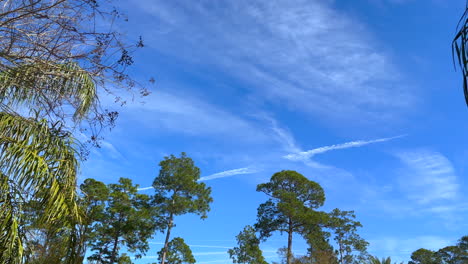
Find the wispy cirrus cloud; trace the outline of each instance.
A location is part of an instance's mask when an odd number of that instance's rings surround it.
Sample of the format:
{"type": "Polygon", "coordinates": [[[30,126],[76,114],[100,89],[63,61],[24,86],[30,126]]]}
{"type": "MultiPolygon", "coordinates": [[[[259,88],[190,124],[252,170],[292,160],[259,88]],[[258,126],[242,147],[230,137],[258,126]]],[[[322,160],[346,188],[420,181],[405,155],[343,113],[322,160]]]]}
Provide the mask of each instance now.
{"type": "MultiPolygon", "coordinates": [[[[183,93],[177,92],[175,88],[171,91],[161,89],[154,93],[144,98],[144,103],[136,102],[128,102],[125,109],[122,113],[123,119],[128,121],[134,127],[136,122],[151,129],[151,131],[165,132],[170,131],[195,136],[224,136],[228,135],[239,140],[256,140],[261,141],[266,139],[256,125],[238,115],[234,114],[229,111],[209,102],[187,92],[183,93]]],[[[105,105],[114,105],[112,97],[106,96],[104,101],[105,105]]],[[[129,95],[122,95],[122,97],[129,97],[129,95]]]]}
{"type": "Polygon", "coordinates": [[[370,245],[369,249],[370,253],[377,252],[383,253],[388,256],[392,256],[392,260],[398,262],[402,261],[406,261],[409,255],[414,251],[420,248],[424,248],[432,250],[437,250],[446,246],[450,245],[454,243],[453,239],[449,239],[445,237],[437,236],[426,235],[424,236],[418,236],[410,238],[395,237],[389,236],[371,239],[369,239],[370,245]]]}
{"type": "MultiPolygon", "coordinates": [[[[438,205],[433,203],[454,200],[460,196],[460,186],[456,173],[451,162],[443,155],[435,151],[427,150],[422,150],[402,151],[395,154],[406,166],[406,170],[402,171],[400,178],[401,187],[407,192],[409,198],[420,204],[427,204],[438,205]]],[[[434,210],[444,210],[445,206],[438,209],[434,206],[434,210]]]]}
{"type": "Polygon", "coordinates": [[[441,153],[433,150],[425,149],[413,149],[399,151],[393,154],[405,165],[392,172],[395,179],[391,184],[392,187],[386,192],[374,193],[372,197],[366,205],[375,209],[384,211],[389,214],[397,218],[411,216],[416,217],[423,216],[429,216],[444,219],[443,224],[448,228],[465,225],[463,216],[468,210],[468,202],[461,191],[461,182],[451,161],[441,153]]]}
{"type": "Polygon", "coordinates": [[[345,13],[334,9],[331,2],[318,0],[277,0],[267,1],[245,0],[217,2],[202,0],[185,5],[183,1],[135,1],[136,5],[146,12],[157,26],[151,28],[147,35],[152,36],[152,47],[160,52],[194,64],[202,64],[224,72],[246,83],[250,93],[257,100],[270,102],[278,106],[287,106],[297,111],[308,113],[320,118],[346,120],[368,120],[383,120],[396,116],[402,110],[406,110],[415,102],[414,91],[405,84],[399,71],[393,64],[391,58],[373,38],[364,25],[345,13]]]}
{"type": "Polygon", "coordinates": [[[107,141],[103,140],[99,142],[99,143],[102,148],[105,149],[112,159],[124,161],[126,160],[121,152],[111,143],[107,141]]]}
{"type": "Polygon", "coordinates": [[[292,134],[289,130],[290,129],[280,126],[280,125],[277,120],[270,115],[265,113],[260,113],[262,114],[257,114],[256,117],[267,121],[272,132],[272,138],[276,139],[276,141],[280,143],[281,146],[285,151],[290,152],[300,152],[301,150],[292,134]]]}

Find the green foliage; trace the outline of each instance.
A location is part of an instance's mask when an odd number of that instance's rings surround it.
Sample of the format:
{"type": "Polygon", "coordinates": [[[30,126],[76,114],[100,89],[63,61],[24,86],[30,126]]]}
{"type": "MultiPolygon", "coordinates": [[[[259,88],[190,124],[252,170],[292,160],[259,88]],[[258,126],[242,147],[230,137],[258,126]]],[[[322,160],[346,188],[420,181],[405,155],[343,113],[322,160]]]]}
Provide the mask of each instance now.
{"type": "MultiPolygon", "coordinates": [[[[72,123],[69,117],[73,116],[76,121],[72,128],[80,125],[82,121],[87,121],[83,128],[89,128],[86,133],[91,133],[95,138],[103,125],[111,125],[115,119],[116,111],[109,115],[108,111],[98,106],[99,102],[96,98],[98,88],[103,92],[114,95],[117,88],[125,88],[130,92],[139,85],[124,72],[133,62],[131,55],[136,48],[144,46],[141,40],[134,44],[126,44],[121,34],[112,26],[121,16],[115,7],[100,0],[75,0],[39,1],[16,0],[14,1],[2,1],[0,8],[0,86],[0,107],[4,112],[6,107],[14,111],[18,111],[9,107],[20,102],[25,108],[39,110],[43,119],[64,121],[68,126],[72,123]]],[[[143,87],[140,92],[142,96],[149,93],[143,87]]]]}
{"type": "Polygon", "coordinates": [[[0,263],[20,263],[23,256],[23,242],[25,238],[24,230],[21,228],[24,223],[22,210],[24,205],[33,199],[42,205],[42,213],[37,221],[41,223],[47,223],[68,222],[72,219],[78,219],[79,215],[75,200],[76,194],[75,190],[78,165],[75,149],[75,141],[70,134],[62,130],[60,122],[50,126],[47,121],[21,117],[16,115],[0,112],[0,162],[1,166],[0,177],[0,263]]]}
{"type": "Polygon", "coordinates": [[[288,235],[287,258],[287,263],[290,264],[292,259],[292,233],[301,233],[306,225],[311,225],[318,224],[320,218],[320,214],[314,210],[323,205],[325,198],[324,192],[322,188],[318,183],[308,180],[307,178],[295,171],[285,170],[274,174],[268,183],[260,184],[257,187],[257,191],[263,192],[271,198],[259,206],[257,216],[257,222],[254,227],[260,232],[260,239],[264,240],[270,236],[275,231],[286,232],[288,235]]]}
{"type": "Polygon", "coordinates": [[[53,263],[82,264],[89,245],[92,254],[88,260],[102,264],[109,263],[132,263],[130,257],[124,254],[120,255],[119,251],[122,246],[126,247],[129,252],[136,253],[138,257],[149,249],[148,240],[154,232],[158,224],[157,212],[151,203],[151,198],[147,195],[137,194],[137,185],[133,185],[129,179],[121,178],[118,184],[111,184],[107,186],[102,182],[87,178],[80,187],[82,195],[78,201],[80,211],[83,215],[81,221],[65,226],[61,223],[54,225],[41,225],[35,221],[37,215],[41,213],[41,206],[37,203],[32,203],[25,212],[27,216],[31,216],[31,223],[26,226],[29,234],[35,234],[28,241],[26,251],[26,262],[32,264],[53,263]]]}
{"type": "Polygon", "coordinates": [[[355,220],[355,215],[353,211],[341,211],[338,209],[334,209],[329,215],[329,220],[328,227],[334,231],[334,239],[338,247],[339,264],[362,263],[367,256],[366,250],[369,243],[360,237],[357,232],[357,228],[362,227],[361,223],[355,220]]]}
{"type": "Polygon", "coordinates": [[[309,263],[320,264],[338,264],[338,259],[334,250],[329,241],[330,233],[325,231],[322,227],[320,223],[326,223],[328,220],[328,214],[322,212],[322,219],[318,223],[314,223],[304,226],[301,233],[306,240],[309,247],[308,250],[308,255],[309,263]]]}
{"type": "Polygon", "coordinates": [[[95,239],[98,233],[94,231],[99,222],[106,218],[105,212],[106,204],[109,198],[109,188],[102,182],[88,178],[80,185],[81,195],[79,203],[83,216],[82,221],[75,224],[72,236],[76,239],[72,249],[72,252],[77,255],[78,263],[81,263],[85,256],[88,244],[88,242],[95,239]]]}
{"type": "Polygon", "coordinates": [[[204,184],[197,181],[200,179],[200,172],[199,168],[195,166],[193,160],[184,153],[182,153],[180,158],[173,155],[166,157],[158,164],[161,168],[158,176],[154,180],[153,185],[155,192],[155,200],[161,208],[162,211],[168,215],[180,215],[190,213],[194,213],[200,215],[202,219],[207,217],[207,213],[210,209],[209,205],[212,201],[211,195],[211,189],[204,184]]]}
{"type": "MultiPolygon", "coordinates": [[[[371,256],[370,255],[367,263],[370,264],[392,264],[391,258],[389,257],[380,259],[377,257],[371,256]]],[[[399,263],[402,264],[403,264],[403,262],[399,263]]]]}
{"type": "Polygon", "coordinates": [[[89,121],[88,125],[94,137],[96,132],[94,122],[102,125],[107,119],[115,121],[115,113],[109,113],[98,108],[96,84],[102,85],[108,77],[115,77],[115,84],[125,82],[124,86],[134,86],[118,64],[108,60],[121,50],[120,66],[127,67],[131,59],[115,31],[98,32],[90,21],[98,15],[102,18],[115,15],[100,11],[97,1],[79,0],[56,1],[7,1],[0,6],[1,27],[0,60],[0,263],[80,263],[85,250],[83,244],[87,237],[81,227],[88,227],[95,217],[93,212],[85,210],[81,211],[79,207],[88,208],[77,197],[76,186],[79,152],[84,145],[77,144],[70,132],[85,119],[89,121]],[[16,113],[29,110],[29,118],[16,113]]]}
{"type": "MultiPolygon", "coordinates": [[[[172,239],[168,244],[166,260],[165,259],[166,263],[171,264],[192,264],[196,262],[191,250],[189,246],[185,243],[183,239],[179,237],[175,237],[177,238],[172,239]]],[[[162,261],[163,252],[164,248],[162,250],[158,252],[158,261],[162,261]]]]}
{"type": "Polygon", "coordinates": [[[83,223],[85,225],[90,225],[96,221],[104,217],[103,213],[106,206],[106,201],[108,200],[110,192],[109,188],[102,182],[98,181],[94,179],[88,178],[80,185],[80,189],[82,194],[82,197],[80,201],[80,206],[84,211],[85,216],[83,223]]]}
{"type": "Polygon", "coordinates": [[[30,264],[38,264],[47,263],[54,264],[69,263],[67,264],[75,263],[73,257],[69,252],[70,249],[73,245],[73,240],[70,235],[72,231],[71,225],[64,225],[60,222],[54,223],[48,223],[44,224],[37,222],[38,215],[42,213],[40,204],[36,203],[26,206],[25,213],[28,214],[29,221],[23,227],[28,235],[25,244],[25,253],[24,262],[30,264]]]}
{"type": "Polygon", "coordinates": [[[457,26],[457,32],[452,42],[452,57],[457,59],[457,63],[460,68],[462,72],[464,94],[466,103],[468,104],[468,44],[468,2],[465,9],[465,10],[457,26]]]}
{"type": "Polygon", "coordinates": [[[464,236],[458,241],[457,245],[445,247],[441,249],[436,252],[437,258],[439,258],[443,264],[461,264],[468,263],[468,236],[464,236]]]}
{"type": "Polygon", "coordinates": [[[166,157],[159,164],[161,168],[158,176],[154,179],[153,186],[155,190],[154,198],[156,205],[161,211],[161,217],[166,227],[166,237],[161,259],[162,264],[165,264],[171,230],[174,225],[174,217],[181,214],[194,213],[200,215],[202,219],[207,218],[207,213],[210,209],[210,204],[213,200],[211,197],[211,188],[202,183],[198,182],[200,178],[200,169],[194,165],[194,161],[182,152],[180,158],[173,155],[166,157]]]}
{"type": "Polygon", "coordinates": [[[238,246],[228,250],[230,257],[234,263],[260,264],[267,264],[262,254],[262,252],[259,246],[260,242],[255,233],[255,229],[251,226],[246,226],[236,237],[237,242],[238,246]]]}
{"type": "Polygon", "coordinates": [[[35,63],[22,65],[14,67],[0,73],[0,94],[1,102],[10,108],[15,108],[18,104],[49,113],[53,111],[65,101],[75,110],[74,114],[74,118],[78,121],[84,118],[96,102],[96,87],[93,80],[89,74],[78,66],[78,64],[72,62],[61,64],[57,64],[44,61],[36,61],[35,63]]]}
{"type": "Polygon", "coordinates": [[[408,262],[408,264],[439,264],[440,260],[434,251],[421,248],[412,253],[411,257],[411,261],[408,262]]]}
{"type": "Polygon", "coordinates": [[[294,215],[300,208],[304,207],[310,209],[315,209],[323,205],[325,198],[324,191],[318,183],[308,180],[307,178],[295,171],[288,170],[284,170],[274,174],[268,183],[260,184],[257,186],[257,190],[266,194],[276,200],[283,211],[288,215],[294,215]],[[294,205],[293,208],[287,208],[287,205],[294,205]]]}
{"type": "Polygon", "coordinates": [[[95,86],[90,76],[75,63],[54,63],[37,60],[32,63],[15,65],[0,72],[0,149],[1,178],[0,183],[0,261],[7,263],[20,263],[23,257],[25,234],[21,227],[24,225],[23,206],[31,201],[37,201],[42,207],[35,216],[35,225],[47,229],[45,223],[56,226],[52,229],[57,229],[57,225],[68,226],[80,220],[76,202],[76,175],[78,168],[77,150],[81,149],[69,132],[64,129],[63,122],[51,123],[42,117],[48,117],[50,112],[59,113],[61,111],[55,107],[65,102],[75,110],[74,117],[77,122],[86,115],[96,100],[95,86]],[[12,110],[19,105],[29,108],[34,115],[30,118],[21,117],[12,110]]]}
{"type": "Polygon", "coordinates": [[[391,259],[390,257],[386,258],[382,258],[380,261],[380,259],[376,257],[370,256],[369,259],[368,264],[393,264],[391,263],[391,259]]]}
{"type": "MultiPolygon", "coordinates": [[[[310,255],[302,256],[292,256],[290,260],[292,264],[337,264],[336,259],[336,258],[331,257],[326,253],[322,252],[322,255],[318,258],[310,255]]],[[[286,264],[288,260],[287,257],[287,251],[288,251],[286,247],[285,247],[278,249],[278,254],[280,258],[280,262],[272,262],[272,264],[286,264]]],[[[333,255],[333,252],[330,253],[333,255]]]]}
{"type": "Polygon", "coordinates": [[[441,249],[436,252],[435,253],[436,258],[440,260],[441,263],[448,264],[452,264],[465,263],[468,259],[468,258],[465,258],[465,262],[462,262],[461,255],[463,255],[463,252],[456,246],[448,246],[441,249]]]}
{"type": "Polygon", "coordinates": [[[130,257],[126,254],[125,253],[121,255],[118,259],[117,264],[133,264],[133,262],[132,262],[130,257]]]}
{"type": "Polygon", "coordinates": [[[260,205],[258,209],[256,229],[259,230],[261,239],[267,238],[275,231],[288,232],[290,227],[290,221],[295,221],[292,225],[294,231],[298,231],[300,227],[305,224],[307,218],[313,215],[312,209],[318,208],[323,205],[325,198],[323,190],[319,184],[309,180],[302,175],[294,171],[281,171],[272,176],[270,182],[257,185],[257,191],[265,192],[271,199],[260,205]]]}
{"type": "MultiPolygon", "coordinates": [[[[96,212],[98,216],[90,238],[89,245],[94,253],[87,259],[98,261],[101,263],[115,263],[119,258],[119,251],[122,246],[125,246],[129,252],[136,253],[136,258],[140,257],[149,249],[148,240],[159,227],[158,217],[158,213],[153,205],[149,196],[144,194],[139,194],[137,190],[138,185],[133,185],[131,179],[120,178],[118,184],[109,184],[107,188],[109,189],[109,195],[105,209],[101,212],[96,212]]],[[[100,186],[94,197],[104,197],[105,191],[100,186]]],[[[93,191],[97,188],[91,188],[93,191]]]]}
{"type": "Polygon", "coordinates": [[[421,248],[413,252],[411,256],[411,261],[408,262],[408,264],[463,264],[468,263],[468,236],[463,236],[458,242],[455,246],[448,246],[438,250],[439,251],[434,251],[421,248]]]}

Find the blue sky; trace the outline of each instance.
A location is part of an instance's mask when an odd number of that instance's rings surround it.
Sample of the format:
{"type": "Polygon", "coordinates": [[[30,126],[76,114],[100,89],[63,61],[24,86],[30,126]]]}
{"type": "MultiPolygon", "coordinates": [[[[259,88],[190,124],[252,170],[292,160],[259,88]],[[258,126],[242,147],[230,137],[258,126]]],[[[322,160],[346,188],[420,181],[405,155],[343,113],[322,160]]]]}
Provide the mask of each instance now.
{"type": "MultiPolygon", "coordinates": [[[[267,198],[254,190],[257,184],[267,181],[273,173],[285,169],[296,170],[324,187],[327,198],[323,211],[333,209],[354,210],[364,226],[360,234],[371,243],[369,250],[373,255],[390,256],[396,260],[408,260],[411,252],[421,247],[436,249],[453,243],[468,231],[467,161],[468,110],[464,102],[459,73],[454,71],[450,46],[456,24],[465,4],[463,0],[282,0],[190,1],[131,0],[121,3],[130,20],[121,27],[129,37],[143,36],[147,47],[137,52],[131,74],[143,82],[154,76],[157,82],[150,96],[131,100],[123,107],[112,103],[112,98],[103,96],[102,103],[121,112],[116,128],[107,133],[101,149],[96,149],[82,166],[82,179],[92,177],[107,182],[116,182],[120,176],[131,178],[142,187],[149,187],[158,172],[158,163],[164,156],[185,151],[201,169],[203,178],[212,189],[214,201],[208,219],[203,221],[194,216],[177,217],[174,235],[183,237],[192,248],[198,263],[230,263],[226,250],[235,245],[235,236],[244,226],[255,222],[257,206],[267,198]]],[[[277,235],[261,246],[269,260],[276,259],[276,250],[286,244],[285,236],[277,235]]],[[[157,233],[147,257],[137,263],[152,263],[164,237],[157,233]]],[[[293,247],[298,255],[305,252],[306,244],[298,237],[293,247]]],[[[150,189],[141,191],[151,194],[150,189]]]]}

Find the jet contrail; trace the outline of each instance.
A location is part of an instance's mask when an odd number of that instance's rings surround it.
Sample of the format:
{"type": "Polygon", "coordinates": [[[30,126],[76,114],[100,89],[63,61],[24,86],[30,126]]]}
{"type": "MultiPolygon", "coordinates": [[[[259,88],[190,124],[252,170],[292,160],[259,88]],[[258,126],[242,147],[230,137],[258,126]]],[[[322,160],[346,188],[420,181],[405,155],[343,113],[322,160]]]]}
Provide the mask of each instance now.
{"type": "MultiPolygon", "coordinates": [[[[198,181],[206,181],[215,179],[228,177],[238,175],[248,174],[252,174],[261,171],[259,170],[254,168],[244,167],[245,168],[241,168],[224,171],[213,174],[212,174],[208,176],[201,177],[198,181]]],[[[153,187],[152,186],[148,187],[138,188],[138,191],[143,191],[153,189],[153,187]]]]}
{"type": "Polygon", "coordinates": [[[154,188],[151,186],[149,187],[145,187],[136,189],[139,191],[142,191],[152,189],[154,188]]]}
{"type": "Polygon", "coordinates": [[[201,181],[205,181],[219,178],[223,178],[237,175],[250,174],[258,172],[259,170],[253,168],[245,167],[246,168],[241,168],[237,169],[229,170],[213,174],[208,176],[202,177],[198,180],[201,181]]]}
{"type": "Polygon", "coordinates": [[[406,135],[401,135],[399,136],[369,140],[367,141],[363,140],[353,141],[340,144],[331,145],[329,146],[325,146],[313,149],[307,151],[289,154],[283,157],[289,160],[296,161],[303,161],[308,159],[318,154],[319,154],[334,150],[359,147],[366,145],[371,144],[388,141],[398,138],[404,137],[406,135]]]}

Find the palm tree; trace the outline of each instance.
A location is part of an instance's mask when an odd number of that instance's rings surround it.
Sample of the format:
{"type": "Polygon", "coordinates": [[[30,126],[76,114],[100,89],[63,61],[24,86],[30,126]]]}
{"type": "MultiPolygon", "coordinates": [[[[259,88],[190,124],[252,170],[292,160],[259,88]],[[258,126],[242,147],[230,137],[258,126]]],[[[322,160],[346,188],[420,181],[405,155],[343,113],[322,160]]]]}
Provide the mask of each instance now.
{"type": "Polygon", "coordinates": [[[463,80],[463,88],[464,92],[465,100],[468,106],[468,1],[464,12],[458,23],[457,28],[457,32],[453,40],[452,45],[452,54],[454,58],[454,64],[455,62],[455,58],[457,59],[457,63],[460,68],[462,72],[463,80]]]}
{"type": "MultiPolygon", "coordinates": [[[[376,257],[372,256],[370,256],[368,263],[369,264],[392,264],[391,258],[389,257],[380,259],[376,257]]],[[[404,262],[400,263],[403,264],[403,263],[404,262]]]]}
{"type": "Polygon", "coordinates": [[[74,110],[73,117],[73,121],[78,122],[87,115],[89,111],[96,107],[96,86],[90,74],[81,68],[77,63],[71,62],[57,64],[46,61],[38,61],[28,64],[23,64],[9,69],[0,73],[0,104],[3,110],[7,109],[11,111],[12,109],[20,107],[25,107],[36,110],[40,116],[66,121],[67,117],[64,108],[70,108],[74,110]]]}
{"type": "Polygon", "coordinates": [[[73,109],[73,120],[78,123],[95,104],[96,98],[95,85],[90,76],[84,73],[76,63],[53,64],[37,62],[33,64],[26,64],[0,72],[0,263],[23,263],[24,251],[24,242],[27,235],[23,228],[25,217],[22,210],[24,205],[31,201],[38,203],[43,209],[43,213],[36,221],[45,225],[71,222],[80,219],[76,200],[76,178],[79,165],[78,158],[79,143],[75,140],[70,132],[65,129],[63,121],[53,121],[47,119],[51,111],[58,111],[62,109],[55,106],[66,104],[67,109],[73,109]],[[26,108],[30,110],[31,117],[17,114],[26,108]]]}

